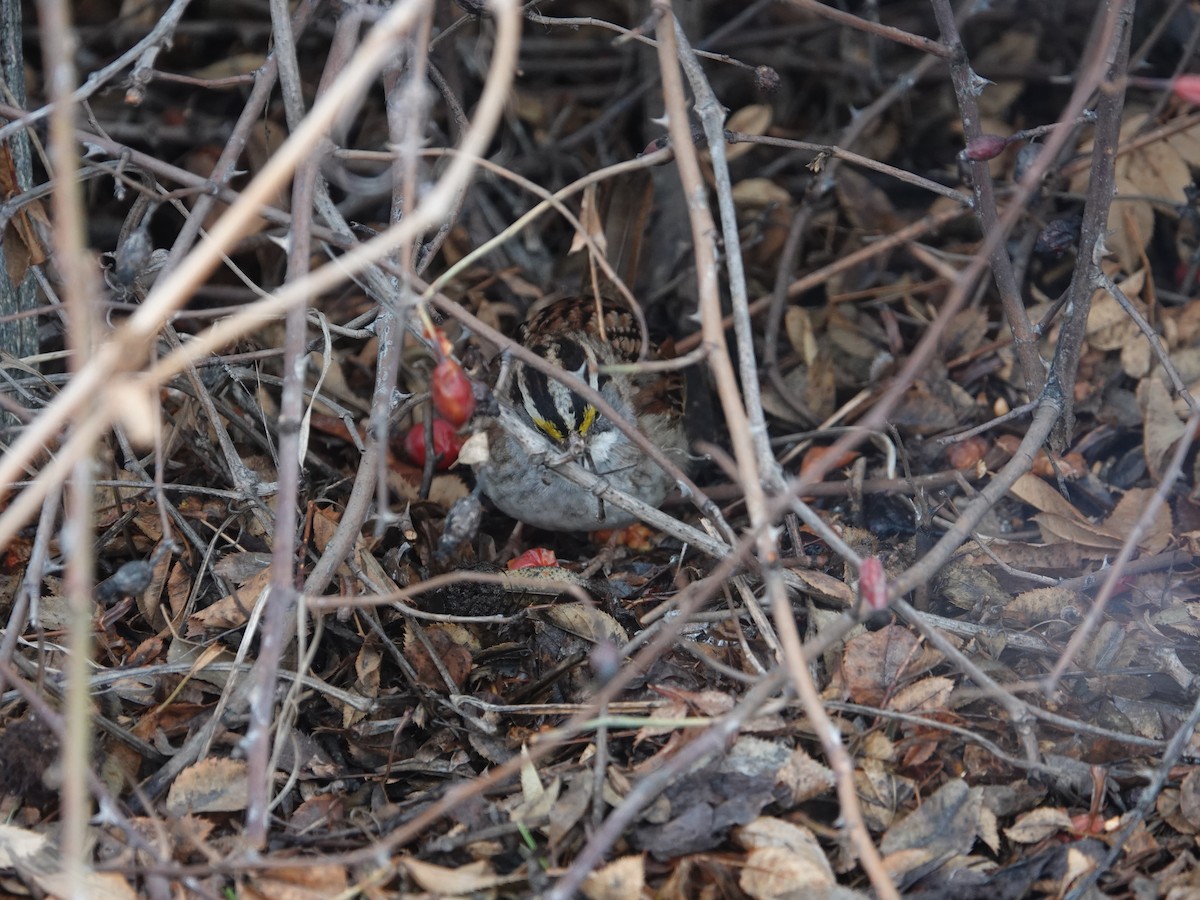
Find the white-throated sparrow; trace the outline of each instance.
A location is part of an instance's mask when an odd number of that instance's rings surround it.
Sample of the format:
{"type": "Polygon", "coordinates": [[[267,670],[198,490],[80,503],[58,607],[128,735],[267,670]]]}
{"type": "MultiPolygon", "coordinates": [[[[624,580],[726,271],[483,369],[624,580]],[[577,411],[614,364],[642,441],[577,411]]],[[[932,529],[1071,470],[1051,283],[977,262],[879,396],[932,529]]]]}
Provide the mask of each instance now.
{"type": "MultiPolygon", "coordinates": [[[[556,472],[553,464],[572,458],[611,486],[656,507],[663,502],[674,480],[587,400],[539,370],[515,360],[507,388],[498,398],[520,422],[536,430],[544,439],[544,448],[529,449],[507,432],[499,419],[489,419],[485,424],[489,448],[488,460],[476,465],[476,477],[484,493],[506,514],[541,529],[585,531],[630,525],[634,517],[556,472]]],[[[520,342],[554,365],[581,378],[682,468],[688,459],[683,421],[683,381],[677,372],[602,374],[598,367],[636,362],[642,342],[638,322],[628,309],[607,300],[598,309],[594,298],[573,298],[556,301],[535,314],[521,329],[520,342]]]]}

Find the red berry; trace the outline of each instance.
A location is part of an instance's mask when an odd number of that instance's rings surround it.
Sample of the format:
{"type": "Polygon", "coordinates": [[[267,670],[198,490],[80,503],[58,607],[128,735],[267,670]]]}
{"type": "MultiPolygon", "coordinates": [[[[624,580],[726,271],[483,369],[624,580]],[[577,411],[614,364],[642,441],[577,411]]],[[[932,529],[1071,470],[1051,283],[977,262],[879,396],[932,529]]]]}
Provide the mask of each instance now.
{"type": "Polygon", "coordinates": [[[967,158],[974,161],[990,160],[1000,155],[1008,145],[1008,139],[994,134],[982,134],[970,140],[967,145],[965,152],[967,158]]]}
{"type": "Polygon", "coordinates": [[[1186,74],[1175,78],[1172,87],[1176,96],[1188,103],[1200,105],[1200,75],[1194,74],[1186,74]]]}
{"type": "Polygon", "coordinates": [[[531,548],[507,563],[507,570],[518,570],[523,568],[540,567],[553,567],[558,565],[554,551],[546,548],[531,548]]]}
{"type": "Polygon", "coordinates": [[[459,364],[454,360],[448,357],[441,360],[433,371],[431,380],[432,402],[439,415],[457,428],[469,421],[474,411],[475,399],[471,382],[459,364]]]}
{"type": "MultiPolygon", "coordinates": [[[[450,423],[440,418],[433,418],[433,451],[437,461],[435,467],[439,470],[446,470],[456,462],[461,445],[461,441],[450,423]]],[[[409,429],[404,439],[404,450],[407,457],[416,466],[423,467],[425,462],[425,428],[423,423],[417,423],[409,429]]]]}
{"type": "Polygon", "coordinates": [[[887,608],[887,583],[885,569],[880,559],[876,555],[863,559],[859,569],[859,584],[858,588],[859,596],[869,609],[877,611],[887,608]]]}

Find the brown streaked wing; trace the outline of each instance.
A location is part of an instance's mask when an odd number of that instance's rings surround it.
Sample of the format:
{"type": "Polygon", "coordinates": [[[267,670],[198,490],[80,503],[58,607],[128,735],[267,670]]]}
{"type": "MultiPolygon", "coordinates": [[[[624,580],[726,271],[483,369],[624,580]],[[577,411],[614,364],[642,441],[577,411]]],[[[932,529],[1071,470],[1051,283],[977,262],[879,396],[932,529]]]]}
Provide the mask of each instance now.
{"type": "Polygon", "coordinates": [[[587,334],[599,341],[602,335],[607,339],[602,343],[610,351],[613,361],[635,361],[640,350],[641,334],[637,321],[633,314],[618,304],[606,300],[602,302],[603,329],[601,328],[595,300],[584,297],[572,297],[558,300],[539,311],[522,327],[521,342],[528,346],[530,341],[562,332],[587,334]]]}

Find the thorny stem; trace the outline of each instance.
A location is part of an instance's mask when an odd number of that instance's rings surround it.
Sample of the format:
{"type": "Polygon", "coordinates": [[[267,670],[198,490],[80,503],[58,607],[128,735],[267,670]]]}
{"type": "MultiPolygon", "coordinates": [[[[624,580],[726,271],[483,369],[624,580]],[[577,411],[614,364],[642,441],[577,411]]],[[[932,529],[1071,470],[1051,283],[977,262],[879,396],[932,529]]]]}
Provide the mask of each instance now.
{"type": "Polygon", "coordinates": [[[1113,40],[1104,44],[1108,58],[1103,60],[1106,83],[1100,88],[1091,171],[1073,277],[1067,293],[1067,316],[1061,328],[1055,355],[1051,367],[1051,378],[1063,387],[1065,404],[1055,443],[1059,450],[1068,443],[1075,428],[1074,399],[1070,386],[1075,384],[1095,282],[1093,272],[1104,252],[1104,238],[1115,188],[1115,164],[1125,93],[1124,75],[1131,35],[1134,0],[1111,0],[1109,8],[1115,16],[1113,40]]]}
{"type": "MultiPolygon", "coordinates": [[[[695,107],[707,139],[718,205],[736,340],[742,395],[738,400],[748,424],[756,457],[757,474],[766,488],[776,493],[782,486],[782,472],[771,450],[761,397],[745,276],[731,179],[725,153],[724,110],[710,86],[679,22],[673,19],[674,39],[678,45],[677,57],[695,97],[695,107]]],[[[696,153],[691,143],[681,147],[679,141],[688,123],[681,86],[675,103],[667,106],[669,129],[679,119],[678,127],[672,129],[672,139],[682,178],[687,165],[685,158],[696,153]]],[[[706,205],[698,202],[705,196],[697,159],[695,184],[685,183],[685,188],[695,193],[693,202],[700,221],[692,226],[695,236],[701,226],[709,233],[713,227],[706,205]]],[[[717,310],[702,309],[702,319],[711,312],[711,327],[704,328],[707,341],[712,342],[720,329],[719,304],[717,310]]],[[[669,94],[664,82],[664,96],[669,94]]],[[[728,422],[735,429],[738,422],[728,422]]]]}

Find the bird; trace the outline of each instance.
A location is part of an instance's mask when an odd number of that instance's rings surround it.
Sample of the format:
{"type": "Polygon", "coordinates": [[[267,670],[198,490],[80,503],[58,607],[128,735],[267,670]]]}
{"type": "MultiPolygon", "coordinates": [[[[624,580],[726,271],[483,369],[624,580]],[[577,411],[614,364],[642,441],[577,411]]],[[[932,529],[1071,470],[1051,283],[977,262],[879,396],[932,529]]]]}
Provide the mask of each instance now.
{"type": "MultiPolygon", "coordinates": [[[[675,480],[587,399],[538,369],[516,359],[506,388],[496,398],[517,421],[537,432],[543,446],[530,448],[504,426],[504,415],[488,417],[483,425],[487,438],[487,459],[474,468],[482,492],[505,514],[535,527],[552,531],[590,531],[621,528],[634,522],[636,517],[555,471],[555,463],[571,458],[609,485],[655,507],[662,505],[675,480]]],[[[636,363],[643,343],[640,322],[627,305],[608,295],[561,298],[536,311],[520,329],[518,342],[555,367],[576,376],[600,394],[623,419],[632,424],[675,463],[686,470],[689,458],[684,421],[684,380],[678,371],[602,371],[603,367],[636,363]]],[[[652,359],[659,348],[647,342],[652,359]]]]}

